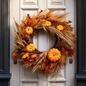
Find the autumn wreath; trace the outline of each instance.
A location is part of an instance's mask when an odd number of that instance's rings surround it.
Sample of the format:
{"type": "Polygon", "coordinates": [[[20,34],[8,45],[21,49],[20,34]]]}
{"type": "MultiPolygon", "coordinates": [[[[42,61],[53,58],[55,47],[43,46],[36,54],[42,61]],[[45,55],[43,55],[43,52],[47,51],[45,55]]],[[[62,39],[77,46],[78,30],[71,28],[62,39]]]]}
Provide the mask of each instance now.
{"type": "Polygon", "coordinates": [[[76,35],[71,32],[74,28],[70,25],[68,24],[72,22],[70,20],[68,21],[63,21],[64,17],[65,18],[68,13],[61,14],[57,12],[53,12],[55,11],[53,10],[48,11],[47,9],[43,11],[42,10],[35,16],[34,14],[31,18],[29,14],[27,14],[26,19],[23,19],[21,24],[19,25],[15,20],[14,18],[14,21],[17,28],[17,32],[16,29],[14,35],[16,39],[16,44],[13,45],[17,48],[16,49],[12,54],[15,56],[14,60],[20,59],[18,60],[25,62],[22,64],[26,67],[30,67],[33,66],[32,73],[36,71],[38,69],[40,69],[43,73],[44,74],[45,72],[54,73],[57,75],[59,70],[65,63],[66,58],[67,56],[70,57],[74,55],[75,51],[74,48],[75,50],[75,42],[74,44],[76,37],[76,35]],[[50,33],[56,40],[55,45],[50,49],[46,51],[42,52],[40,52],[40,51],[36,49],[35,45],[33,43],[33,37],[39,30],[43,30],[50,33]]]}

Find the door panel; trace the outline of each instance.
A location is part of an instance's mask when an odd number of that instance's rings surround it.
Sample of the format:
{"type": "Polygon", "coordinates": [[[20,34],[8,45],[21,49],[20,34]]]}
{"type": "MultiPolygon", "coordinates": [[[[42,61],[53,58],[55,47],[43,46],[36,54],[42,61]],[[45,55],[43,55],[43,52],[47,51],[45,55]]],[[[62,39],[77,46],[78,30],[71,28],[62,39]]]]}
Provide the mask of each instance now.
{"type": "Polygon", "coordinates": [[[66,9],[65,2],[67,0],[46,0],[48,1],[47,5],[48,3],[48,8],[51,9],[66,9]]]}
{"type": "MultiPolygon", "coordinates": [[[[75,65],[76,65],[74,61],[74,56],[73,59],[73,64],[69,64],[69,58],[67,58],[66,62],[67,62],[65,67],[59,71],[59,74],[57,80],[56,78],[56,82],[53,81],[55,81],[55,77],[54,76],[51,80],[50,75],[51,74],[45,73],[44,76],[40,70],[39,70],[32,74],[31,72],[32,68],[33,67],[29,68],[25,68],[21,65],[24,63],[18,62],[18,64],[14,65],[13,62],[13,58],[12,54],[11,55],[11,62],[10,60],[11,64],[10,63],[11,67],[11,70],[10,70],[12,74],[11,83],[10,81],[10,86],[76,86],[75,83],[75,65]]],[[[34,14],[36,15],[41,9],[43,10],[47,8],[52,9],[56,9],[58,11],[59,9],[60,13],[69,12],[71,12],[66,19],[66,20],[71,19],[73,23],[72,22],[72,26],[74,26],[74,0],[11,0],[10,3],[10,22],[11,20],[10,24],[11,32],[13,32],[9,35],[11,35],[11,40],[14,44],[15,43],[15,39],[12,34],[14,32],[13,29],[15,26],[14,22],[12,18],[13,16],[19,24],[23,18],[24,17],[28,14],[30,14],[30,16],[34,15],[34,14]]],[[[55,41],[50,35],[48,32],[47,34],[43,31],[41,31],[38,33],[33,37],[33,41],[36,46],[36,48],[40,50],[41,51],[47,50],[53,46],[55,41]]],[[[9,53],[12,53],[15,49],[13,45],[11,45],[11,52],[9,53]]]]}

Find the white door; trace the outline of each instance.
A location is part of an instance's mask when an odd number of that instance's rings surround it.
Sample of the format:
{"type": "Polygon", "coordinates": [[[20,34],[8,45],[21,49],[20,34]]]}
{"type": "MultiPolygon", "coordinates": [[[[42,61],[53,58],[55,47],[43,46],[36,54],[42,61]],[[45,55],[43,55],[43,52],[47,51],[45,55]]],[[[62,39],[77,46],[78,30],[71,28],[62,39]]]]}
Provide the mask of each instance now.
{"type": "MultiPolygon", "coordinates": [[[[10,71],[12,74],[12,76],[10,82],[10,86],[76,86],[75,74],[76,70],[76,54],[73,58],[72,56],[73,60],[73,62],[71,65],[69,62],[69,58],[70,60],[69,56],[66,60],[66,65],[63,70],[62,68],[59,72],[59,74],[55,82],[53,81],[56,79],[53,79],[49,78],[49,74],[47,73],[43,75],[41,71],[37,71],[33,74],[30,73],[32,72],[30,72],[32,68],[26,68],[26,69],[23,67],[21,62],[18,62],[15,66],[13,63],[13,57],[12,53],[14,50],[15,49],[13,45],[11,43],[10,60],[10,71]]],[[[10,0],[10,32],[11,30],[10,36],[11,42],[15,43],[15,38],[14,40],[13,34],[14,30],[13,29],[15,26],[13,19],[13,16],[17,22],[20,23],[23,18],[24,15],[25,17],[28,12],[30,15],[37,14],[41,9],[43,10],[47,8],[52,9],[61,9],[60,12],[62,13],[66,12],[70,12],[71,13],[67,16],[66,20],[72,20],[72,26],[76,28],[75,13],[76,9],[75,11],[76,6],[75,8],[75,2],[77,1],[73,0],[10,0]]],[[[38,33],[40,34],[36,34],[39,35],[34,37],[34,42],[37,48],[42,51],[45,50],[49,49],[53,44],[53,40],[54,41],[50,36],[49,34],[47,35],[46,33],[42,32],[38,33]]]]}

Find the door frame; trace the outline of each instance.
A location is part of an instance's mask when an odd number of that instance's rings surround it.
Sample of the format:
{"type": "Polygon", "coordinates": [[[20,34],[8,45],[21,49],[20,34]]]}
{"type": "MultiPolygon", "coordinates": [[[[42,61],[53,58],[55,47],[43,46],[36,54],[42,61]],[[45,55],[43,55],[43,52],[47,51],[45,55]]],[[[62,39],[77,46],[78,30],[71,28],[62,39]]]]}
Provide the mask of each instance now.
{"type": "MultiPolygon", "coordinates": [[[[10,16],[9,18],[10,14],[10,0],[0,0],[0,34],[1,32],[0,39],[0,63],[1,67],[0,65],[0,86],[9,86],[9,81],[11,77],[10,70],[10,16]]],[[[86,10],[85,8],[86,4],[86,0],[76,0],[76,8],[77,14],[76,12],[77,28],[77,58],[78,56],[77,61],[77,74],[75,76],[77,80],[77,86],[86,86],[86,62],[85,64],[86,60],[86,55],[85,50],[86,52],[85,48],[86,49],[85,45],[86,43],[85,39],[86,35],[85,32],[86,34],[86,23],[85,25],[86,21],[86,16],[85,18],[86,10]]]]}
{"type": "Polygon", "coordinates": [[[10,20],[9,22],[10,18],[10,14],[9,16],[10,12],[10,9],[9,11],[10,7],[10,0],[0,0],[0,86],[9,86],[9,81],[11,77],[10,70],[10,20]]]}
{"type": "Polygon", "coordinates": [[[79,0],[75,1],[77,2],[77,8],[76,6],[77,10],[77,72],[76,76],[77,82],[77,86],[86,86],[86,16],[85,18],[86,12],[86,0],[79,0]]]}

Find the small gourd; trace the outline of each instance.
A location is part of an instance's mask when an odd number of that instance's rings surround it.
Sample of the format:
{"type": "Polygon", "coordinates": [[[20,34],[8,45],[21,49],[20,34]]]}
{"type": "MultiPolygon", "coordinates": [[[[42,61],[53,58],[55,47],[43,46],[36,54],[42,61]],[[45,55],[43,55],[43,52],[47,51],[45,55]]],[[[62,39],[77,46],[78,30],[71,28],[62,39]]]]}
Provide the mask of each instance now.
{"type": "Polygon", "coordinates": [[[36,48],[34,44],[30,43],[30,44],[26,46],[26,50],[29,52],[33,52],[36,48]]]}
{"type": "Polygon", "coordinates": [[[51,22],[49,21],[45,21],[45,25],[47,26],[51,26],[51,22]]]}
{"type": "Polygon", "coordinates": [[[57,25],[56,29],[57,28],[59,30],[63,30],[65,28],[61,25],[57,25]]]}
{"type": "Polygon", "coordinates": [[[27,28],[26,26],[25,32],[29,35],[33,33],[33,28],[28,26],[27,28]]]}
{"type": "Polygon", "coordinates": [[[59,60],[61,56],[61,54],[59,50],[54,48],[52,49],[50,49],[48,53],[48,58],[51,62],[55,62],[59,60]]]}

